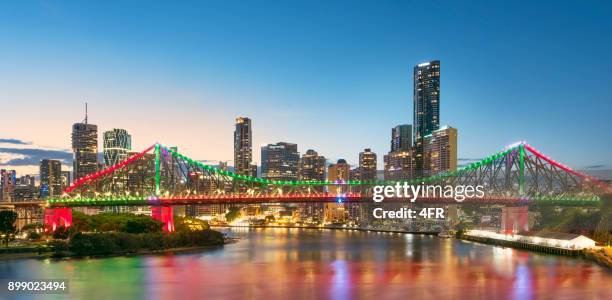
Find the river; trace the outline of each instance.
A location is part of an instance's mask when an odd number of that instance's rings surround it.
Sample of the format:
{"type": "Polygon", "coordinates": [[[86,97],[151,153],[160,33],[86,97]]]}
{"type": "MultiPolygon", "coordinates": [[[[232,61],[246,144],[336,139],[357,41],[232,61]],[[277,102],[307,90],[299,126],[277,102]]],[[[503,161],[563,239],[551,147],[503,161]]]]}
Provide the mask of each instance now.
{"type": "Polygon", "coordinates": [[[458,299],[481,298],[501,299],[562,298],[591,299],[611,297],[612,272],[584,259],[550,255],[423,235],[336,230],[296,229],[223,229],[228,235],[240,238],[237,243],[191,253],[102,258],[98,259],[42,260],[31,259],[0,261],[1,278],[40,279],[69,279],[69,294],[55,295],[46,299],[132,299],[238,299],[258,298],[267,299],[393,299],[454,298],[458,299]]]}

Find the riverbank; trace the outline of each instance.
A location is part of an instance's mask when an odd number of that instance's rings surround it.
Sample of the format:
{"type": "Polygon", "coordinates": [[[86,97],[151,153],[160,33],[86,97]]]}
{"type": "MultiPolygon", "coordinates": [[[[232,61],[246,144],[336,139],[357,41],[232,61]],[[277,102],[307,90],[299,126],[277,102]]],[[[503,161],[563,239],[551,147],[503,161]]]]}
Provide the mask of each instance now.
{"type": "Polygon", "coordinates": [[[275,228],[273,229],[282,228],[309,229],[322,229],[339,230],[352,231],[375,232],[387,233],[410,234],[435,235],[435,237],[440,233],[436,232],[415,232],[395,230],[372,229],[360,228],[337,227],[335,226],[307,226],[285,225],[211,225],[211,228],[259,228],[263,229],[268,228],[275,228]]]}
{"type": "Polygon", "coordinates": [[[43,259],[50,258],[106,257],[110,256],[139,255],[162,253],[171,253],[195,251],[203,249],[217,247],[236,242],[236,239],[224,237],[222,233],[208,229],[199,231],[176,232],[171,234],[163,233],[152,233],[132,234],[119,232],[101,233],[79,233],[69,240],[52,240],[45,244],[35,246],[11,247],[0,250],[0,260],[5,260],[31,258],[43,259]]]}
{"type": "Polygon", "coordinates": [[[612,270],[612,248],[608,247],[607,248],[603,248],[596,250],[585,250],[582,254],[588,259],[594,261],[599,264],[612,270]]]}
{"type": "Polygon", "coordinates": [[[484,244],[532,251],[557,255],[577,257],[582,257],[588,260],[596,263],[611,270],[612,270],[612,254],[602,248],[603,249],[567,249],[542,245],[533,244],[516,241],[501,240],[488,237],[475,236],[463,234],[460,239],[484,244]]]}

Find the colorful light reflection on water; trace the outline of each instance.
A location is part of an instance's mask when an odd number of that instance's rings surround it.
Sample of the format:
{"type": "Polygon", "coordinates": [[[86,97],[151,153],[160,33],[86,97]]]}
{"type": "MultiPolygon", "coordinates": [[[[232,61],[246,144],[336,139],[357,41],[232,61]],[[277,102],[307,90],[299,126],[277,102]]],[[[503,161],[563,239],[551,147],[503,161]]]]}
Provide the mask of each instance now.
{"type": "Polygon", "coordinates": [[[612,272],[583,259],[548,255],[421,235],[410,235],[337,230],[249,229],[227,230],[230,235],[242,238],[238,243],[192,253],[54,261],[24,260],[0,262],[0,274],[6,278],[70,278],[70,298],[105,299],[244,299],[253,298],[280,299],[317,298],[330,299],[461,298],[529,299],[541,297],[550,298],[576,298],[585,299],[610,297],[609,288],[612,284],[612,272]]]}

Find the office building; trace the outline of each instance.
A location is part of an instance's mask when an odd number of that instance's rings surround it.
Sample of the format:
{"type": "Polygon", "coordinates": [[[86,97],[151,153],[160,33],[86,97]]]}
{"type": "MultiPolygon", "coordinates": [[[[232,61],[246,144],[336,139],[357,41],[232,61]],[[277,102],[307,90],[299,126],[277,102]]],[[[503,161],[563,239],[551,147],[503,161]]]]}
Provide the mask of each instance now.
{"type": "Polygon", "coordinates": [[[252,175],[252,170],[251,166],[252,158],[252,136],[251,119],[244,117],[240,117],[236,119],[234,135],[234,172],[243,175],[252,175]]]}
{"type": "Polygon", "coordinates": [[[275,144],[270,144],[261,147],[261,165],[262,177],[271,180],[281,180],[285,181],[292,180],[297,180],[298,176],[298,171],[299,153],[297,150],[297,144],[280,142],[275,144]]]}
{"type": "Polygon", "coordinates": [[[129,157],[128,152],[132,149],[131,144],[131,136],[126,130],[122,129],[113,129],[103,133],[103,151],[104,163],[105,167],[113,166],[125,160],[129,157]]]}
{"type": "Polygon", "coordinates": [[[42,197],[53,196],[60,196],[62,191],[61,172],[61,163],[59,160],[47,159],[43,159],[40,163],[40,193],[42,197]]]}
{"type": "Polygon", "coordinates": [[[8,170],[2,169],[0,172],[0,201],[11,201],[12,194],[14,190],[17,183],[16,176],[16,170],[8,170]]]}
{"type": "Polygon", "coordinates": [[[412,149],[412,125],[405,124],[403,125],[399,125],[393,128],[392,127],[391,147],[391,151],[406,151],[412,149]]]}
{"type": "Polygon", "coordinates": [[[87,105],[85,119],[82,123],[75,123],[72,127],[72,138],[73,160],[73,180],[75,181],[81,178],[94,173],[98,171],[98,146],[97,125],[91,124],[88,123],[87,110],[87,105]]]}

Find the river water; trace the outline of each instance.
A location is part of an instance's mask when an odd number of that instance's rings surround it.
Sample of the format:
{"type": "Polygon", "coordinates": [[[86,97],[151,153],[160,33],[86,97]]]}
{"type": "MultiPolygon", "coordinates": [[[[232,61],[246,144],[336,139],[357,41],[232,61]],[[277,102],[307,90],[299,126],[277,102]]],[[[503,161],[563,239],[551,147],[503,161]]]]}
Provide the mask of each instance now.
{"type": "Polygon", "coordinates": [[[69,294],[43,298],[102,299],[314,299],[398,299],[449,298],[528,299],[537,298],[560,299],[612,299],[612,272],[584,259],[550,255],[485,245],[452,239],[441,239],[433,236],[337,230],[295,229],[244,229],[223,229],[228,235],[240,238],[239,242],[192,253],[168,254],[94,259],[48,260],[26,259],[0,262],[0,275],[4,278],[39,279],[69,279],[69,294]]]}

